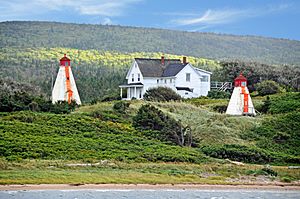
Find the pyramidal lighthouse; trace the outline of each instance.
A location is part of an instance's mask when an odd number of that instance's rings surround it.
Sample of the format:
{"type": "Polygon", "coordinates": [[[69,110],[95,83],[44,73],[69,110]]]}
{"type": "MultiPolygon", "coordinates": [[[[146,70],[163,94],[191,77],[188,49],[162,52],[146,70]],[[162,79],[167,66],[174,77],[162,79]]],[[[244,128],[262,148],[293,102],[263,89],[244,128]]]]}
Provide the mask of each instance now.
{"type": "Polygon", "coordinates": [[[245,115],[254,116],[256,115],[254,107],[247,86],[247,79],[241,73],[234,81],[234,89],[229,102],[226,112],[226,114],[233,115],[245,115]]]}
{"type": "Polygon", "coordinates": [[[64,57],[60,59],[60,65],[59,69],[52,92],[52,103],[56,103],[58,101],[67,101],[70,105],[71,101],[75,100],[77,104],[81,105],[81,102],[75,82],[75,81],[71,68],[71,60],[64,53],[64,57]]]}

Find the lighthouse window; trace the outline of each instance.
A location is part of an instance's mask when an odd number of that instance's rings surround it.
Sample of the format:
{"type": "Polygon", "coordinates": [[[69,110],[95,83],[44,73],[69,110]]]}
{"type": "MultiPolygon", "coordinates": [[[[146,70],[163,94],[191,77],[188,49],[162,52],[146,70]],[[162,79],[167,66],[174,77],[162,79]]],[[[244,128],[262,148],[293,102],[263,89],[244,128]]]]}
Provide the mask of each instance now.
{"type": "Polygon", "coordinates": [[[68,62],[65,62],[65,66],[68,66],[68,62]]]}
{"type": "Polygon", "coordinates": [[[242,87],[243,86],[246,86],[246,82],[241,82],[242,87]]]}

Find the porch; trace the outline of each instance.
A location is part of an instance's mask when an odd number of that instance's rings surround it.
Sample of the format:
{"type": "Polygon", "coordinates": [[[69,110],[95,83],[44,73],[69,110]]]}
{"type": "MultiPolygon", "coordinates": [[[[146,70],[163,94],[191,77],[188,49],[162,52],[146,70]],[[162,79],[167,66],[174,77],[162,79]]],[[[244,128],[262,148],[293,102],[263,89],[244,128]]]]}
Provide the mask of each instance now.
{"type": "Polygon", "coordinates": [[[124,100],[139,99],[143,99],[143,89],[144,85],[141,83],[135,83],[133,84],[129,84],[121,85],[119,86],[120,90],[120,95],[123,101],[124,100]],[[125,92],[123,90],[124,88],[125,92]]]}

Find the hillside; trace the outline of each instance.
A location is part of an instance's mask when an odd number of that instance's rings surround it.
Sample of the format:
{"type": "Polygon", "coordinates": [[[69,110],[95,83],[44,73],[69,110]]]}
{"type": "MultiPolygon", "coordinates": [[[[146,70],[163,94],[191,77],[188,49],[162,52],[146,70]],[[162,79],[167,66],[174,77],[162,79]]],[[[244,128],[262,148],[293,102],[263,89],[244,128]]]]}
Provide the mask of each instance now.
{"type": "MultiPolygon", "coordinates": [[[[271,97],[270,112],[279,111],[279,113],[254,118],[244,117],[232,117],[213,111],[215,106],[227,104],[228,100],[199,99],[189,100],[185,102],[155,102],[131,101],[124,113],[113,107],[116,102],[99,103],[91,106],[82,106],[75,112],[71,114],[59,114],[32,112],[27,111],[22,112],[0,113],[0,132],[1,136],[0,147],[0,154],[8,160],[29,159],[62,159],[66,160],[105,159],[123,161],[146,162],[156,162],[160,161],[167,162],[185,162],[196,163],[210,160],[204,154],[214,157],[234,160],[251,163],[288,164],[300,164],[299,153],[299,111],[300,105],[299,101],[300,93],[292,93],[271,97]],[[162,110],[165,114],[191,129],[193,140],[193,147],[181,147],[167,140],[159,138],[163,132],[159,133],[153,130],[144,131],[133,126],[133,119],[143,104],[149,104],[162,110]],[[294,109],[288,109],[290,105],[294,109]]],[[[258,110],[261,103],[260,97],[258,100],[254,99],[254,104],[258,110]]]]}
{"type": "MultiPolygon", "coordinates": [[[[298,171],[280,165],[300,165],[299,148],[300,133],[299,128],[300,93],[288,93],[279,95],[270,96],[269,110],[271,114],[263,115],[254,118],[244,117],[233,117],[215,112],[215,107],[227,104],[228,100],[224,99],[195,99],[182,102],[158,102],[130,101],[129,107],[122,113],[113,107],[120,101],[98,103],[94,105],[81,107],[71,114],[58,114],[26,111],[5,113],[0,113],[0,184],[17,184],[64,183],[78,184],[87,183],[173,183],[246,184],[258,183],[275,184],[283,182],[291,182],[297,184],[300,178],[298,171]],[[164,114],[181,122],[184,126],[188,125],[191,129],[194,143],[192,147],[181,147],[171,142],[154,138],[155,131],[141,131],[133,127],[132,120],[144,104],[148,104],[162,110],[164,114]],[[267,167],[257,164],[272,164],[267,167]],[[232,161],[244,162],[238,163],[232,161]]],[[[264,99],[259,97],[253,99],[255,106],[259,109],[264,103],[264,99]]]]}
{"type": "Polygon", "coordinates": [[[125,53],[138,52],[161,52],[179,55],[188,55],[198,57],[203,57],[220,60],[233,59],[238,59],[246,61],[255,61],[270,64],[300,64],[300,41],[259,37],[255,36],[239,36],[220,34],[191,32],[187,32],[170,30],[147,28],[125,27],[120,26],[102,25],[73,24],[50,22],[2,22],[0,25],[0,47],[16,47],[29,48],[33,47],[50,48],[62,47],[80,49],[92,49],[108,51],[116,51],[125,53]]]}

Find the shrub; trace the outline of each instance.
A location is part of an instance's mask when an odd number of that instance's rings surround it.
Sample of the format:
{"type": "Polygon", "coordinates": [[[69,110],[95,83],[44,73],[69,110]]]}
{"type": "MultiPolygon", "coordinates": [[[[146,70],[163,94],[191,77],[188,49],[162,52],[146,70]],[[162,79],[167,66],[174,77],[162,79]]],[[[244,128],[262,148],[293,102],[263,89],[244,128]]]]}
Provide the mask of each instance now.
{"type": "Polygon", "coordinates": [[[228,159],[245,162],[252,163],[267,163],[272,162],[272,157],[265,151],[261,149],[257,148],[240,145],[230,144],[232,145],[219,145],[203,146],[201,147],[201,151],[205,154],[212,157],[224,159],[228,158],[228,159]]]}
{"type": "Polygon", "coordinates": [[[155,87],[157,88],[152,88],[146,91],[146,93],[144,95],[144,99],[148,101],[166,101],[177,100],[181,100],[181,96],[175,92],[175,91],[170,88],[166,87],[155,87]]]}
{"type": "Polygon", "coordinates": [[[268,95],[266,99],[266,100],[263,101],[263,105],[260,107],[259,111],[262,113],[267,113],[269,110],[271,103],[270,97],[268,95]]]}
{"type": "Polygon", "coordinates": [[[208,93],[207,97],[211,98],[212,99],[227,99],[231,97],[229,96],[231,96],[229,92],[222,91],[216,90],[211,90],[213,91],[208,91],[208,93]]]}
{"type": "Polygon", "coordinates": [[[289,177],[285,176],[281,178],[280,181],[282,182],[289,183],[293,181],[293,179],[289,177]]]}
{"type": "Polygon", "coordinates": [[[259,95],[263,96],[272,94],[279,93],[280,91],[280,85],[274,81],[270,80],[267,80],[263,81],[261,83],[257,83],[256,85],[256,89],[259,95]]]}
{"type": "Polygon", "coordinates": [[[124,114],[125,114],[126,110],[129,108],[130,104],[131,103],[123,101],[119,101],[117,102],[113,105],[113,109],[119,113],[124,114]]]}
{"type": "Polygon", "coordinates": [[[192,142],[190,129],[187,127],[183,127],[180,122],[166,115],[160,110],[150,105],[143,105],[138,111],[137,115],[133,119],[133,126],[138,129],[144,130],[146,135],[150,137],[158,139],[162,141],[169,141],[178,145],[182,146],[186,145],[191,146],[192,142]]]}
{"type": "Polygon", "coordinates": [[[272,98],[269,107],[269,112],[273,114],[286,113],[296,111],[300,111],[300,94],[299,92],[297,93],[285,93],[284,95],[277,97],[277,96],[272,98]]]}
{"type": "Polygon", "coordinates": [[[225,113],[227,109],[227,105],[216,105],[212,107],[214,111],[216,111],[220,113],[225,113]]]}
{"type": "Polygon", "coordinates": [[[121,100],[121,97],[117,94],[113,94],[115,95],[105,95],[101,100],[101,102],[105,102],[117,100],[121,100]]]}

